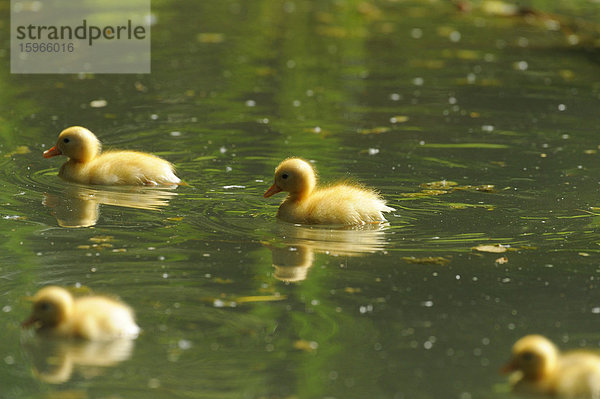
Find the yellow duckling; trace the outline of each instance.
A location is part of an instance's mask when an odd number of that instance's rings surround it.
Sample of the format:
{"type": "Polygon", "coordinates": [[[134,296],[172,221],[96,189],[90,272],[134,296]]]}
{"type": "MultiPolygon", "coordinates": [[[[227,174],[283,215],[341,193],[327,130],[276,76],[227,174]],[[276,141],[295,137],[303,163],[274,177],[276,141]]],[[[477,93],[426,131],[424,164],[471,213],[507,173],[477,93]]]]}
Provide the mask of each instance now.
{"type": "Polygon", "coordinates": [[[395,211],[394,209],[386,205],[385,201],[373,190],[342,183],[327,187],[316,188],[317,178],[314,170],[310,164],[304,160],[295,157],[284,160],[275,170],[274,184],[265,192],[264,197],[269,197],[279,192],[284,191],[289,193],[280,206],[277,215],[282,220],[293,223],[306,224],[328,224],[359,225],[369,223],[381,223],[386,221],[381,212],[395,211]]]}
{"type": "Polygon", "coordinates": [[[87,296],[74,299],[70,292],[63,288],[55,286],[48,286],[38,291],[33,298],[33,309],[29,319],[23,322],[23,327],[35,326],[38,332],[65,338],[80,338],[95,341],[103,341],[121,338],[136,338],[140,330],[135,322],[132,309],[125,304],[113,299],[101,296],[87,296]]]}
{"type": "Polygon", "coordinates": [[[62,131],[59,135],[57,144],[42,154],[46,158],[64,154],[69,159],[62,166],[58,175],[63,179],[84,184],[111,185],[155,185],[162,184],[167,185],[178,184],[182,181],[174,174],[174,168],[171,163],[156,156],[142,152],[132,151],[108,151],[101,153],[101,143],[93,133],[84,127],[74,126],[62,131]]]}
{"type": "Polygon", "coordinates": [[[582,350],[577,350],[561,353],[551,341],[540,335],[527,335],[516,342],[512,349],[512,357],[509,363],[504,367],[503,371],[512,372],[511,381],[515,390],[533,393],[555,395],[562,398],[600,398],[600,356],[596,354],[582,350]]]}

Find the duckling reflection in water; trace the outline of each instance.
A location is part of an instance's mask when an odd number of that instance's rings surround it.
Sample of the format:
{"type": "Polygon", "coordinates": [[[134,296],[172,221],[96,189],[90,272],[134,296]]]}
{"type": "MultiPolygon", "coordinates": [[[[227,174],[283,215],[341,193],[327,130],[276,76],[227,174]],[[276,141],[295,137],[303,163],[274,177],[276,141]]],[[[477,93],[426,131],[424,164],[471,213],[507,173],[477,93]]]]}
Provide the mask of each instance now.
{"type": "Polygon", "coordinates": [[[174,174],[174,168],[171,163],[156,156],[138,151],[111,151],[101,152],[101,144],[97,137],[89,130],[80,126],[73,126],[61,131],[56,145],[43,153],[44,158],[49,158],[60,155],[68,156],[67,162],[63,164],[58,175],[65,180],[83,184],[106,185],[171,185],[178,184],[182,181],[174,174]]]}
{"type": "Polygon", "coordinates": [[[539,394],[553,395],[561,398],[578,399],[600,399],[600,355],[589,351],[581,350],[575,350],[562,353],[550,340],[540,335],[528,335],[518,340],[513,346],[511,361],[503,368],[504,372],[511,373],[510,381],[515,391],[539,394]]]}
{"type": "Polygon", "coordinates": [[[62,339],[48,339],[48,337],[37,337],[34,341],[28,342],[23,346],[33,359],[34,367],[34,375],[41,380],[48,383],[59,384],[69,381],[75,371],[86,378],[92,378],[103,373],[104,369],[115,366],[131,357],[134,345],[134,340],[123,338],[107,341],[66,340],[62,339]]]}
{"type": "Polygon", "coordinates": [[[272,264],[275,269],[274,277],[280,281],[289,282],[296,282],[306,280],[309,268],[313,265],[314,256],[314,251],[309,247],[302,245],[291,245],[283,247],[272,246],[265,244],[272,252],[272,264]]]}
{"type": "Polygon", "coordinates": [[[135,322],[132,309],[125,304],[114,299],[102,296],[86,296],[75,299],[70,292],[63,288],[56,286],[47,286],[38,291],[32,299],[33,303],[33,309],[29,318],[23,322],[23,328],[34,327],[38,333],[60,338],[78,338],[93,341],[107,341],[122,338],[136,339],[140,329],[135,322]]]}
{"type": "Polygon", "coordinates": [[[62,195],[57,195],[45,193],[42,203],[51,209],[60,227],[87,227],[95,225],[100,215],[100,204],[140,209],[156,210],[169,205],[169,200],[178,195],[167,186],[160,189],[145,187],[129,187],[126,192],[124,188],[108,188],[102,189],[70,184],[62,195]]]}
{"type": "Polygon", "coordinates": [[[275,269],[274,277],[284,282],[296,282],[305,280],[314,261],[316,253],[322,253],[331,256],[357,257],[372,253],[383,251],[387,243],[385,239],[385,225],[371,225],[358,228],[334,229],[319,227],[296,226],[282,225],[278,235],[286,238],[279,241],[263,244],[272,251],[272,264],[275,269]]]}
{"type": "Polygon", "coordinates": [[[275,170],[274,183],[263,196],[266,198],[282,191],[289,193],[281,204],[277,213],[277,217],[288,222],[302,224],[355,225],[363,225],[369,223],[380,223],[387,222],[382,213],[394,211],[374,190],[351,184],[341,183],[326,187],[316,187],[317,179],[314,169],[307,161],[295,157],[284,160],[275,170]]]}

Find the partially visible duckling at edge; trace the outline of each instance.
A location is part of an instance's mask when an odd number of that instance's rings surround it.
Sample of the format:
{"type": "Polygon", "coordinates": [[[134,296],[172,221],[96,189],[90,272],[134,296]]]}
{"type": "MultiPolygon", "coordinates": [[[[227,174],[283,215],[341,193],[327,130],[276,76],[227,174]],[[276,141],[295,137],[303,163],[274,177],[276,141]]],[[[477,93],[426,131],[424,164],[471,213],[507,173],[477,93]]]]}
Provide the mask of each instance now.
{"type": "Polygon", "coordinates": [[[86,296],[75,299],[67,289],[56,286],[47,286],[38,291],[33,298],[33,309],[29,319],[22,323],[24,328],[34,326],[39,333],[65,338],[80,338],[93,341],[103,341],[121,338],[135,338],[139,333],[140,329],[135,322],[132,309],[125,304],[114,299],[102,296],[86,296]]]}
{"type": "Polygon", "coordinates": [[[101,143],[93,133],[84,127],[74,126],[62,131],[59,135],[57,144],[42,154],[46,159],[59,155],[66,155],[69,159],[61,167],[59,175],[63,179],[77,183],[103,185],[169,185],[178,184],[182,181],[174,174],[174,168],[171,163],[156,156],[142,152],[134,151],[109,150],[101,153],[101,143]]]}
{"type": "Polygon", "coordinates": [[[386,221],[382,213],[396,210],[387,205],[378,193],[370,189],[343,183],[321,188],[316,188],[317,180],[315,172],[311,165],[305,160],[293,157],[285,160],[279,164],[275,171],[274,184],[264,193],[265,199],[281,191],[290,192],[281,204],[277,213],[277,217],[288,222],[302,224],[360,225],[370,223],[381,223],[386,221]]]}
{"type": "Polygon", "coordinates": [[[516,342],[513,347],[511,361],[503,368],[503,372],[512,373],[510,380],[515,391],[539,394],[555,395],[561,398],[579,398],[596,399],[600,398],[600,355],[584,350],[575,350],[562,353],[550,340],[540,335],[527,335],[516,342]]]}

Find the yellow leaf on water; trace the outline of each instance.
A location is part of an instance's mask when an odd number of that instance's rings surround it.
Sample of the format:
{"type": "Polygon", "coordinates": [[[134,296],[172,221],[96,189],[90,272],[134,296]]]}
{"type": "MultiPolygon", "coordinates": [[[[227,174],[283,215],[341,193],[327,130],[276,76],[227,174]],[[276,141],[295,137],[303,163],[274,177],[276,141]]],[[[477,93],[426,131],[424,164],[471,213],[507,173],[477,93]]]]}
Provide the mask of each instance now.
{"type": "Polygon", "coordinates": [[[398,115],[390,118],[390,122],[393,123],[404,123],[408,121],[410,117],[402,115],[398,115]]]}
{"type": "Polygon", "coordinates": [[[360,293],[361,291],[361,289],[360,288],[346,287],[344,288],[344,292],[353,294],[356,293],[360,293]]]}
{"type": "Polygon", "coordinates": [[[442,181],[438,181],[425,183],[420,184],[420,187],[426,189],[430,189],[434,190],[439,189],[448,189],[452,187],[457,185],[457,183],[453,181],[443,180],[442,181]]]}
{"type": "Polygon", "coordinates": [[[217,277],[213,279],[213,281],[219,284],[229,284],[233,283],[233,280],[229,279],[225,279],[218,277],[217,277]]]}
{"type": "Polygon", "coordinates": [[[503,253],[507,251],[508,251],[508,247],[504,246],[500,244],[494,244],[492,245],[479,245],[475,247],[472,247],[472,249],[482,252],[497,253],[503,253]]]}
{"type": "Polygon", "coordinates": [[[226,36],[222,33],[198,33],[196,37],[199,42],[204,43],[220,43],[224,41],[226,36]]]}
{"type": "Polygon", "coordinates": [[[89,242],[90,241],[98,243],[104,242],[108,242],[112,241],[114,237],[112,236],[95,236],[97,237],[93,237],[89,238],[89,242]]]}
{"type": "Polygon", "coordinates": [[[4,155],[4,157],[10,157],[14,155],[18,155],[30,153],[31,152],[28,146],[19,146],[15,148],[15,150],[4,155]]]}
{"type": "Polygon", "coordinates": [[[519,11],[519,7],[517,5],[509,3],[503,1],[491,0],[482,1],[481,8],[484,13],[499,16],[506,16],[506,17],[518,15],[519,11]]]}
{"type": "Polygon", "coordinates": [[[95,108],[102,108],[107,106],[107,101],[103,99],[99,99],[97,100],[92,100],[90,103],[90,107],[95,108]]]}
{"type": "Polygon", "coordinates": [[[50,399],[86,399],[89,397],[86,390],[76,389],[72,389],[70,390],[61,390],[53,392],[50,392],[45,395],[45,398],[50,399]]]}
{"type": "Polygon", "coordinates": [[[296,349],[308,352],[312,352],[316,350],[318,347],[318,343],[314,341],[310,341],[304,340],[300,339],[302,340],[298,340],[293,343],[293,347],[296,349]]]}
{"type": "Polygon", "coordinates": [[[287,299],[287,296],[283,295],[263,295],[261,296],[247,296],[235,298],[234,302],[241,303],[261,302],[278,301],[287,299]]]}
{"type": "Polygon", "coordinates": [[[449,192],[446,190],[424,190],[422,191],[424,194],[431,195],[439,195],[446,194],[449,192]]]}
{"type": "Polygon", "coordinates": [[[442,257],[435,257],[431,256],[429,257],[423,257],[419,258],[413,257],[402,257],[402,259],[410,263],[417,264],[429,264],[444,265],[450,262],[450,259],[449,259],[442,257]]]}
{"type": "Polygon", "coordinates": [[[503,264],[508,263],[509,260],[508,259],[505,255],[504,257],[497,258],[495,261],[495,263],[499,264],[503,264]]]}
{"type": "Polygon", "coordinates": [[[373,127],[375,128],[365,129],[360,129],[358,132],[362,134],[379,134],[389,132],[391,129],[388,127],[373,127]]]}

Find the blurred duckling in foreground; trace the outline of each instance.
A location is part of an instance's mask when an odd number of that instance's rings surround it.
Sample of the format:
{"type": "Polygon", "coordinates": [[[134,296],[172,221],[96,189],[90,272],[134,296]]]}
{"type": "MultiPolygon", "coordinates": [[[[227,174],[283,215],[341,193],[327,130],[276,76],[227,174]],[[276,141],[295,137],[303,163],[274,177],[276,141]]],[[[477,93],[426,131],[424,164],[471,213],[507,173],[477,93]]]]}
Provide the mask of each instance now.
{"type": "Polygon", "coordinates": [[[85,184],[110,185],[169,185],[178,184],[182,181],[174,174],[174,168],[171,163],[156,156],[142,152],[132,151],[120,151],[112,150],[101,153],[101,143],[93,133],[84,127],[74,126],[62,131],[59,135],[57,144],[42,154],[46,159],[59,155],[64,155],[68,157],[67,162],[63,164],[59,172],[60,177],[69,181],[85,184]]]}
{"type": "Polygon", "coordinates": [[[383,199],[373,190],[355,185],[341,183],[321,188],[316,188],[317,180],[315,172],[311,165],[303,159],[293,157],[285,160],[275,169],[274,183],[263,196],[267,198],[281,191],[289,193],[279,207],[277,217],[288,222],[302,224],[360,225],[370,223],[381,223],[386,221],[382,213],[396,210],[386,205],[383,199]]]}
{"type": "Polygon", "coordinates": [[[510,380],[515,391],[553,395],[563,398],[581,398],[596,399],[600,398],[600,356],[594,353],[583,350],[575,350],[562,353],[550,340],[540,335],[527,335],[516,342],[512,349],[512,357],[509,363],[503,368],[503,372],[512,373],[510,380]]]}
{"type": "Polygon", "coordinates": [[[55,286],[47,286],[38,291],[32,299],[33,303],[33,309],[29,319],[23,322],[23,328],[34,326],[38,332],[54,336],[66,338],[80,338],[93,341],[103,341],[120,338],[135,338],[139,333],[140,329],[135,322],[132,309],[123,303],[111,298],[100,296],[86,296],[75,299],[68,290],[55,286]]]}

